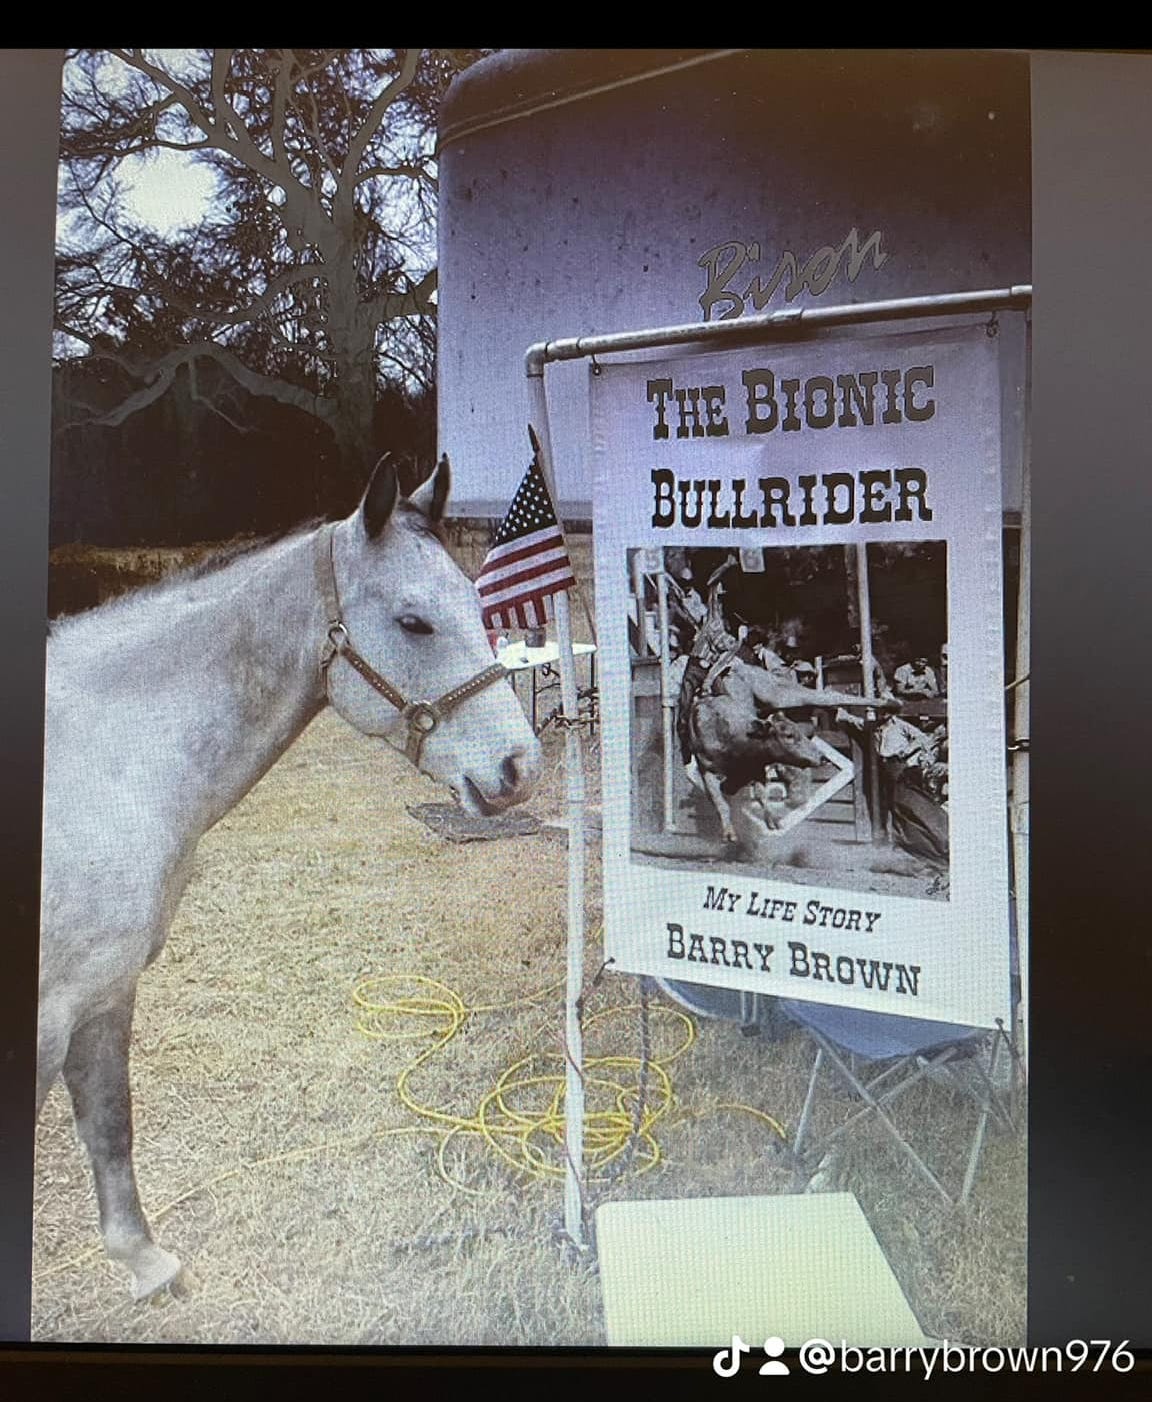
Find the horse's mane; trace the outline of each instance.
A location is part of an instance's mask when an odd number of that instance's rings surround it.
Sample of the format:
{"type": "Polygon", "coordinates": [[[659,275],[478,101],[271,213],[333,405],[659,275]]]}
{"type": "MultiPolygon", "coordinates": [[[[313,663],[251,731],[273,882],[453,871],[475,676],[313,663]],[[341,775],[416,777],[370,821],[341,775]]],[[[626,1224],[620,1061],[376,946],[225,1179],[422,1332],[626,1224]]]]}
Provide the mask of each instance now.
{"type": "MultiPolygon", "coordinates": [[[[282,544],[313,532],[325,523],[326,518],[318,516],[275,532],[251,539],[241,539],[225,543],[194,563],[172,572],[159,579],[129,589],[87,610],[50,621],[49,635],[53,640],[85,632],[120,613],[171,601],[190,586],[223,575],[234,567],[282,544]]],[[[403,522],[406,529],[435,540],[447,547],[445,533],[439,524],[431,521],[417,509],[402,501],[397,506],[396,519],[403,522]]]]}
{"type": "Polygon", "coordinates": [[[155,583],[157,588],[185,580],[201,579],[219,572],[239,560],[266,549],[289,537],[313,531],[323,524],[324,518],[317,516],[308,520],[256,538],[231,541],[213,548],[210,553],[191,565],[175,571],[155,583]]]}
{"type": "Polygon", "coordinates": [[[53,640],[83,633],[118,614],[170,600],[188,586],[222,575],[234,566],[269,550],[282,543],[313,531],[323,523],[323,518],[317,517],[260,537],[226,542],[196,562],[172,572],[157,580],[133,587],[81,612],[51,620],[48,634],[53,640]]]}

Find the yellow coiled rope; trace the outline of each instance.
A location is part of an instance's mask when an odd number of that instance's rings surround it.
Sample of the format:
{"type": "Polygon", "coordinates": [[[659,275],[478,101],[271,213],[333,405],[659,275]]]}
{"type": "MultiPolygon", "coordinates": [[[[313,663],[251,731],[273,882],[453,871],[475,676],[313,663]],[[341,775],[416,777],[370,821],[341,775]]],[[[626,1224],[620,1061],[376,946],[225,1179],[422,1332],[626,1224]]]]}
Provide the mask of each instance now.
{"type": "MultiPolygon", "coordinates": [[[[397,1096],[410,1112],[442,1129],[437,1165],[444,1180],[464,1191],[474,1191],[448,1174],[444,1152],[456,1134],[478,1135],[492,1152],[533,1180],[564,1174],[564,1135],[565,1061],[561,1052],[531,1052],[505,1069],[471,1115],[453,1114],[419,1102],[409,1086],[417,1070],[457,1035],[469,1017],[538,1002],[563,988],[561,983],[514,1002],[468,1008],[453,990],[433,979],[419,975],[386,975],[363,980],[354,990],[358,1029],[366,1036],[385,1042],[429,1037],[432,1044],[403,1069],[396,1081],[397,1096]]],[[[647,1172],[662,1159],[653,1128],[671,1112],[673,1093],[667,1065],[688,1050],[697,1037],[694,1021],[681,1011],[658,1005],[649,1011],[676,1024],[682,1035],[672,1050],[649,1059],[644,1104],[639,1100],[642,1059],[616,1055],[586,1058],[583,1069],[585,1092],[585,1171],[596,1179],[636,1141],[636,1172],[647,1172]],[[636,1078],[620,1079],[629,1070],[636,1078]]],[[[584,1020],[586,1034],[609,1018],[638,1013],[638,1006],[616,1006],[584,1020]]]]}
{"type": "MultiPolygon", "coordinates": [[[[437,1169],[443,1180],[457,1190],[478,1197],[484,1193],[451,1176],[444,1155],[458,1135],[478,1136],[489,1150],[530,1180],[554,1179],[565,1174],[565,1059],[562,1052],[531,1052],[506,1068],[470,1115],[457,1114],[420,1103],[409,1087],[415,1073],[459,1034],[469,1018],[538,1003],[563,989],[563,982],[510,1002],[469,1007],[449,986],[419,973],[373,976],[357,982],[352,993],[357,1029],[366,1037],[382,1042],[431,1041],[398,1075],[394,1086],[399,1100],[422,1124],[389,1127],[351,1139],[331,1140],[242,1163],[192,1187],[148,1215],[157,1222],[195,1196],[250,1171],[315,1157],[327,1152],[353,1150],[393,1136],[434,1133],[438,1138],[437,1169]]],[[[585,1091],[584,1174],[588,1182],[650,1172],[664,1157],[654,1130],[670,1117],[676,1099],[667,1067],[691,1047],[698,1037],[694,1020],[682,1010],[655,1003],[647,1011],[682,1033],[672,1050],[646,1058],[616,1055],[585,1058],[583,1073],[585,1091]]],[[[751,1115],[786,1142],[785,1131],[772,1116],[748,1104],[725,1102],[679,1114],[673,1124],[728,1110],[751,1115]]],[[[37,1285],[99,1256],[99,1243],[73,1258],[36,1274],[37,1285]]],[[[586,1035],[611,1018],[640,1013],[639,1004],[613,1006],[583,1020],[586,1035]]]]}

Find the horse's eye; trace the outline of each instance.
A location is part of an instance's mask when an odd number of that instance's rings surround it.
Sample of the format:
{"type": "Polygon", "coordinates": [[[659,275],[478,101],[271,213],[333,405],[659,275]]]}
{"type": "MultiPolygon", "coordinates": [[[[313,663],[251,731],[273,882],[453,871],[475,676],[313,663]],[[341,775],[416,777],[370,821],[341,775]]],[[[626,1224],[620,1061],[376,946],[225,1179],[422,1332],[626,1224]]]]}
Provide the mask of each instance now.
{"type": "Polygon", "coordinates": [[[434,632],[434,628],[424,620],[414,614],[406,614],[396,619],[401,627],[409,633],[417,635],[429,635],[434,632]]]}

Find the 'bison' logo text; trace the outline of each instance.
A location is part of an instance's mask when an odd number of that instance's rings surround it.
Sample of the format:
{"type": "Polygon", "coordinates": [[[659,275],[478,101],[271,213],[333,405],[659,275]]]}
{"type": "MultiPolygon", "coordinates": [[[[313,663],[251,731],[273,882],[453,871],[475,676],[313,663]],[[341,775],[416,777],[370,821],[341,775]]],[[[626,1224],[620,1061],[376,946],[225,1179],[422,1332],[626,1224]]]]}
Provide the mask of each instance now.
{"type": "Polygon", "coordinates": [[[756,312],[762,311],[783,282],[785,300],[791,303],[804,289],[817,297],[826,291],[842,267],[849,282],[854,282],[870,253],[874,269],[881,268],[889,256],[882,248],[882,231],[875,230],[860,245],[858,229],[853,227],[838,248],[829,245],[819,248],[802,265],[794,252],[782,251],[769,281],[765,283],[759,274],[754,274],[739,291],[733,285],[748,263],[758,261],[762,255],[759,242],[728,241],[711,248],[697,262],[707,273],[707,287],[699,299],[706,321],[713,319],[713,309],[721,305],[715,319],[731,319],[742,316],[749,302],[756,312]]]}

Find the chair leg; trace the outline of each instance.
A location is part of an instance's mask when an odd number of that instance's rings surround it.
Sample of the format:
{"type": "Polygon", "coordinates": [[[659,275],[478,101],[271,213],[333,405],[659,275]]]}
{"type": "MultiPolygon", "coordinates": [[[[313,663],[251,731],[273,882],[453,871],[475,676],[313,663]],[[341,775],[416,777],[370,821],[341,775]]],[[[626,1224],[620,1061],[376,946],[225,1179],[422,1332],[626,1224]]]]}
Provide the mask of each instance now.
{"type": "Polygon", "coordinates": [[[868,1107],[878,1118],[881,1124],[897,1145],[910,1159],[917,1169],[950,1208],[955,1206],[955,1201],[940,1181],[907,1141],[876,1099],[829,1046],[823,1044],[822,1049],[868,1107]]]}
{"type": "Polygon", "coordinates": [[[793,1141],[792,1150],[794,1170],[793,1181],[794,1189],[798,1191],[802,1174],[801,1160],[809,1126],[811,1113],[814,1101],[816,1085],[824,1054],[823,1049],[818,1045],[799,1122],[793,1141]]]}
{"type": "Polygon", "coordinates": [[[987,1068],[979,1059],[972,1062],[973,1069],[984,1090],[986,1108],[1002,1127],[1011,1133],[1015,1130],[1015,1119],[1010,1103],[1006,1103],[1001,1093],[996,1087],[995,1078],[1000,1046],[1001,1033],[996,1033],[993,1039],[987,1068]]]}
{"type": "Polygon", "coordinates": [[[950,1069],[949,1064],[954,1054],[953,1050],[948,1050],[929,1060],[923,1062],[911,1075],[877,1096],[876,1089],[885,1079],[904,1070],[913,1058],[905,1057],[887,1071],[870,1081],[861,1083],[863,1090],[868,1092],[864,1106],[844,1121],[835,1133],[840,1134],[851,1128],[855,1123],[873,1113],[872,1100],[878,1105],[888,1104],[940,1068],[950,1069]]]}
{"type": "Polygon", "coordinates": [[[1026,1067],[1013,1035],[1000,1024],[998,1033],[1003,1039],[1012,1063],[1008,1099],[1011,1121],[1014,1125],[1020,1094],[1027,1081],[1026,1067]]]}
{"type": "Polygon", "coordinates": [[[957,1200],[959,1205],[966,1207],[974,1181],[982,1148],[989,1115],[989,1110],[987,1106],[982,1109],[971,1148],[960,1194],[957,1200]]]}
{"type": "Polygon", "coordinates": [[[956,1080],[958,1087],[970,1099],[977,1099],[979,1114],[968,1155],[959,1196],[953,1196],[914,1148],[885,1110],[885,1106],[940,1066],[956,1076],[955,1048],[950,1048],[927,1060],[921,1058],[917,1071],[876,1094],[883,1083],[902,1070],[901,1063],[889,1068],[868,1082],[856,1073],[855,1058],[842,1058],[832,1044],[812,1028],[807,1033],[816,1044],[817,1050],[793,1146],[794,1162],[796,1166],[796,1190],[800,1190],[801,1158],[808,1146],[818,1074],[827,1058],[858,1098],[861,1106],[819,1143],[825,1154],[858,1122],[873,1114],[896,1145],[949,1208],[965,1207],[971,1196],[990,1120],[993,1116],[1012,1131],[1015,1118],[994,1085],[1002,1036],[1016,1073],[1019,1055],[1003,1029],[992,1037],[986,1067],[982,1056],[974,1057],[969,1063],[980,1084],[980,1093],[975,1096],[976,1086],[956,1080]]]}

